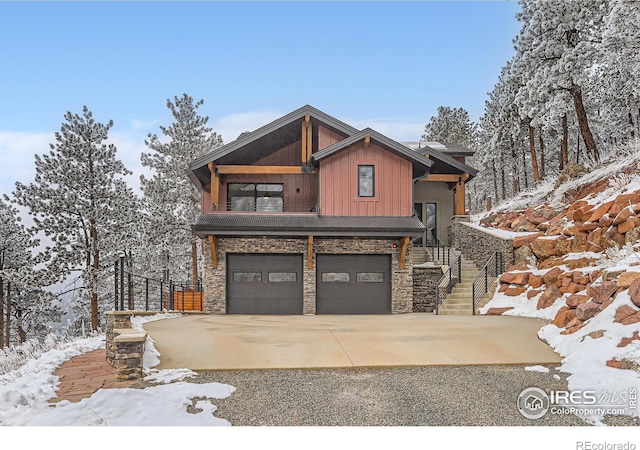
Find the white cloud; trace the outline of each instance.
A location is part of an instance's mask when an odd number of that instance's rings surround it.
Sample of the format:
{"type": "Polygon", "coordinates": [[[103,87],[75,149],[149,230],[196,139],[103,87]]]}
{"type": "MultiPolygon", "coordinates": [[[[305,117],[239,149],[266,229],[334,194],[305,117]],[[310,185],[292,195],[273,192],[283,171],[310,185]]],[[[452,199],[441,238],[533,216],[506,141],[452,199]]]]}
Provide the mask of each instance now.
{"type": "Polygon", "coordinates": [[[14,189],[15,182],[19,181],[26,184],[32,181],[35,174],[34,155],[46,153],[49,151],[49,144],[55,140],[53,132],[44,132],[36,133],[4,131],[0,131],[0,194],[10,194],[14,189]]]}
{"type": "Polygon", "coordinates": [[[159,122],[158,120],[147,120],[147,121],[136,119],[131,119],[130,121],[131,127],[132,129],[146,131],[156,127],[159,122]]]}

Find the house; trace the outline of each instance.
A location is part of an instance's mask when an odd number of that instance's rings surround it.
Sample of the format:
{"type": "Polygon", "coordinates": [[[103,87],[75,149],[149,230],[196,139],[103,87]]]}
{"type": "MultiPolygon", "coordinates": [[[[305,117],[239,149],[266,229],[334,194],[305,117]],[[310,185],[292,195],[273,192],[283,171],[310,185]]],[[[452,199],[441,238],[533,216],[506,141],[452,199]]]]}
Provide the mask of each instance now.
{"type": "Polygon", "coordinates": [[[193,162],[189,168],[189,177],[201,192],[202,213],[193,227],[195,233],[206,241],[207,265],[204,278],[205,312],[223,314],[360,314],[412,312],[413,304],[412,255],[414,242],[422,244],[445,235],[452,215],[464,214],[465,184],[477,172],[459,159],[465,155],[449,154],[427,146],[415,150],[368,128],[360,130],[307,105],[235,140],[193,162]],[[426,224],[431,227],[428,239],[426,224]]]}

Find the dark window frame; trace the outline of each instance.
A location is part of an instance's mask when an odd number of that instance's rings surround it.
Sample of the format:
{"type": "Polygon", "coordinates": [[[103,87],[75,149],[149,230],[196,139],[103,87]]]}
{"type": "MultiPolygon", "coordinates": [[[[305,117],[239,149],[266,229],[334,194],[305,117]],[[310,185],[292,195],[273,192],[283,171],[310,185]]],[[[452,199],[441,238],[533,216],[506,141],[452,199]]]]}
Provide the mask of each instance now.
{"type": "MultiPolygon", "coordinates": [[[[253,210],[248,212],[267,212],[258,210],[258,198],[263,197],[258,195],[259,190],[257,186],[281,186],[281,191],[266,191],[264,192],[276,193],[280,195],[272,195],[272,197],[282,199],[282,211],[277,212],[284,212],[284,196],[285,194],[284,183],[255,182],[229,182],[227,185],[227,211],[246,211],[244,210],[236,210],[232,209],[232,186],[237,185],[253,185],[253,210]]],[[[247,198],[251,198],[250,196],[246,196],[247,198]]]]}
{"type": "Polygon", "coordinates": [[[375,164],[358,164],[357,169],[358,167],[358,198],[374,198],[376,189],[375,188],[375,164]],[[363,177],[367,175],[360,171],[368,168],[371,170],[371,178],[370,182],[371,184],[370,189],[370,193],[363,193],[364,189],[363,188],[363,177]]]}

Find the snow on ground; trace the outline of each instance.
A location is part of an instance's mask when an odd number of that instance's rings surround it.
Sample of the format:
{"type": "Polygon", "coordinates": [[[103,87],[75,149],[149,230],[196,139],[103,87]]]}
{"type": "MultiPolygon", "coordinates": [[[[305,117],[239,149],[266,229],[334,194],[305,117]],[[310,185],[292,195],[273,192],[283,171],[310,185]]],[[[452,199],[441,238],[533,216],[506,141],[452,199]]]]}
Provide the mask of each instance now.
{"type": "Polygon", "coordinates": [[[528,371],[533,371],[537,372],[548,373],[550,369],[544,366],[536,365],[534,366],[529,366],[525,367],[525,370],[528,371]]]}
{"type": "Polygon", "coordinates": [[[640,162],[640,144],[635,143],[627,148],[618,149],[617,154],[609,159],[612,163],[592,168],[590,172],[581,177],[567,181],[560,186],[554,189],[556,177],[550,176],[538,185],[522,192],[517,196],[502,202],[494,207],[491,211],[474,214],[471,218],[472,223],[479,224],[482,219],[494,213],[509,211],[518,211],[548,203],[553,207],[565,207],[563,200],[566,194],[580,187],[606,178],[610,180],[609,187],[599,194],[583,199],[593,205],[606,202],[618,195],[638,190],[640,186],[640,175],[622,173],[625,169],[632,165],[640,162]]]}
{"type": "MultiPolygon", "coordinates": [[[[126,425],[147,426],[179,425],[196,426],[230,425],[227,421],[214,416],[217,407],[209,400],[226,398],[234,392],[234,386],[218,383],[194,384],[184,380],[196,374],[187,369],[173,370],[159,370],[151,368],[157,360],[158,353],[151,340],[147,341],[144,358],[146,379],[158,384],[144,389],[101,389],[90,397],[76,403],[64,401],[52,406],[47,402],[55,396],[59,378],[52,374],[59,365],[75,356],[105,347],[104,335],[71,341],[60,349],[50,350],[19,368],[0,376],[0,425],[47,426],[72,426],[99,425],[122,426],[126,425]],[[187,412],[187,407],[194,405],[194,413],[187,412]],[[193,398],[206,398],[196,402],[193,398]],[[149,361],[153,362],[149,367],[145,364],[149,361]]],[[[178,316],[168,314],[159,314],[132,321],[132,326],[140,327],[144,322],[178,316]]]]}
{"type": "MultiPolygon", "coordinates": [[[[627,290],[617,295],[612,304],[594,317],[585,322],[586,326],[571,334],[560,334],[564,329],[550,323],[540,329],[539,336],[563,358],[559,371],[569,374],[567,380],[569,390],[579,395],[586,391],[595,391],[596,403],[589,408],[575,414],[594,424],[601,424],[608,408],[620,409],[617,414],[638,416],[637,396],[640,391],[640,374],[637,370],[629,370],[610,367],[605,364],[612,359],[630,361],[640,366],[640,340],[635,340],[625,346],[618,346],[623,338],[631,338],[635,332],[640,333],[640,323],[625,325],[614,322],[614,314],[621,305],[633,305],[627,290]],[[596,406],[603,407],[601,411],[593,411],[596,406]]],[[[599,193],[590,195],[582,199],[593,205],[603,204],[614,199],[619,195],[640,190],[640,173],[625,174],[622,170],[640,161],[640,150],[611,164],[597,168],[582,177],[568,182],[554,190],[551,182],[544,183],[537,188],[472,219],[476,224],[491,213],[520,210],[547,202],[555,206],[561,205],[561,200],[567,192],[608,177],[608,186],[599,193]]],[[[552,321],[561,307],[565,306],[569,294],[565,294],[549,307],[537,310],[537,301],[542,293],[528,300],[526,291],[516,296],[508,296],[496,290],[491,300],[480,310],[481,314],[487,313],[490,308],[513,307],[502,315],[533,317],[552,321]]],[[[640,251],[628,244],[620,248],[611,248],[601,253],[585,252],[565,255],[565,261],[589,257],[595,261],[595,265],[579,269],[584,273],[605,269],[612,271],[640,271],[640,251]]],[[[537,275],[544,275],[550,269],[540,270],[531,265],[527,271],[537,275]]],[[[566,266],[560,265],[562,271],[570,271],[566,266]]],[[[525,370],[535,370],[528,366],[525,370]]],[[[558,374],[549,374],[556,378],[558,374]]]]}
{"type": "MultiPolygon", "coordinates": [[[[572,392],[594,391],[597,402],[585,410],[576,414],[591,423],[602,424],[607,409],[621,409],[615,414],[637,416],[640,412],[637,401],[640,390],[640,373],[636,370],[625,370],[606,366],[606,362],[612,359],[625,360],[640,364],[640,340],[636,340],[623,347],[617,347],[623,338],[631,338],[635,331],[640,333],[640,323],[625,325],[614,322],[615,311],[622,305],[633,305],[627,291],[623,291],[616,298],[612,304],[597,315],[586,322],[586,326],[574,333],[565,335],[559,334],[564,330],[551,323],[544,325],[537,335],[543,340],[563,358],[558,370],[567,374],[568,389],[572,392]],[[631,401],[635,397],[635,404],[631,401]],[[598,407],[603,409],[596,411],[598,407]]],[[[525,293],[512,297],[496,292],[491,300],[481,309],[481,313],[486,313],[489,308],[514,307],[502,315],[532,317],[552,321],[561,307],[566,305],[567,294],[561,297],[549,307],[538,310],[537,305],[538,296],[528,300],[525,293]]],[[[625,266],[615,265],[619,268],[628,268],[625,266]]],[[[535,370],[529,366],[524,370],[535,370]]]]}

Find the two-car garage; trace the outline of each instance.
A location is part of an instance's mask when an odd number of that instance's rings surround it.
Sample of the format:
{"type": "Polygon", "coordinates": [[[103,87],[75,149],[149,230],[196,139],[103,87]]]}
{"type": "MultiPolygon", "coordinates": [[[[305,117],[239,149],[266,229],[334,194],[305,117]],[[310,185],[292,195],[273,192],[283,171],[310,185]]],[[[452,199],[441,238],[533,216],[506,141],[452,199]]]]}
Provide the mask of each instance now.
{"type": "MultiPolygon", "coordinates": [[[[227,314],[303,314],[304,280],[303,258],[301,254],[227,254],[227,314]]],[[[380,255],[360,254],[339,255],[331,254],[317,254],[314,269],[316,273],[316,314],[382,314],[391,313],[391,256],[387,254],[380,255]]]]}

